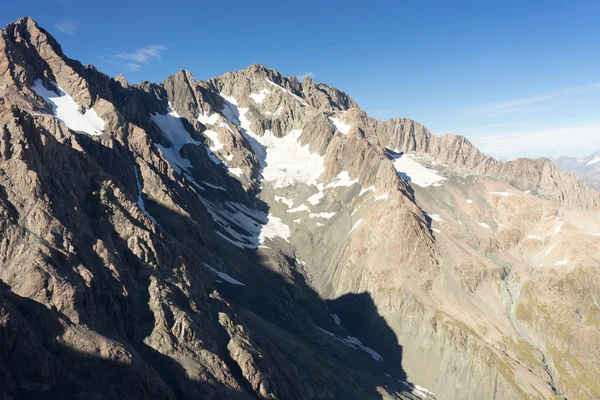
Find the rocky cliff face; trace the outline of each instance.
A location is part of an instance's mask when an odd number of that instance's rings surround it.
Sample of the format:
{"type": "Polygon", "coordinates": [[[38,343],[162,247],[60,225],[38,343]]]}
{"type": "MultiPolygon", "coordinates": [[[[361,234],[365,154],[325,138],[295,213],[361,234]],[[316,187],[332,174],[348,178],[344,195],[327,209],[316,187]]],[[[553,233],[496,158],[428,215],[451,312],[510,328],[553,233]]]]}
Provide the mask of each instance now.
{"type": "Polygon", "coordinates": [[[376,121],[365,114],[347,94],[307,78],[301,83],[258,64],[202,82],[183,70],[159,83],[128,84],[123,77],[112,78],[66,57],[52,36],[26,17],[3,29],[0,40],[0,333],[0,392],[4,398],[74,397],[123,398],[442,399],[596,398],[600,391],[594,378],[599,374],[600,320],[597,253],[600,246],[599,194],[544,160],[520,160],[503,164],[483,154],[460,136],[433,137],[424,127],[410,120],[376,121]]]}

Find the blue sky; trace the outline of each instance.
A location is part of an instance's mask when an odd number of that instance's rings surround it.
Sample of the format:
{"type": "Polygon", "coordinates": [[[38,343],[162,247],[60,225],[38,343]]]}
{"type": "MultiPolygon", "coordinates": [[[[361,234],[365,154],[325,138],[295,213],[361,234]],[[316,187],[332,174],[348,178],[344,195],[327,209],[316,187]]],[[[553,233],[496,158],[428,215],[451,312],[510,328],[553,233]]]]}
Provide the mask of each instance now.
{"type": "Polygon", "coordinates": [[[29,0],[3,4],[0,24],[4,25],[24,15],[30,15],[55,36],[68,56],[94,65],[113,77],[122,72],[133,84],[143,80],[160,81],[181,68],[190,70],[197,79],[205,79],[232,70],[241,69],[256,61],[290,76],[312,75],[313,79],[345,90],[371,115],[377,118],[408,117],[423,123],[435,134],[455,133],[465,135],[483,150],[496,156],[586,155],[600,147],[600,1],[398,1],[313,1],[295,2],[257,1],[138,1],[29,0]]]}

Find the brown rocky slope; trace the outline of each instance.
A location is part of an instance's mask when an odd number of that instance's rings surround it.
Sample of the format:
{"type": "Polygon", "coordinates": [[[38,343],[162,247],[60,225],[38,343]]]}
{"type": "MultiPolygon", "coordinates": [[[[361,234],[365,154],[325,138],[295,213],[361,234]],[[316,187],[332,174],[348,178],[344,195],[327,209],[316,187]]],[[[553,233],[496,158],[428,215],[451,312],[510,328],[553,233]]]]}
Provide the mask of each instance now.
{"type": "Polygon", "coordinates": [[[411,120],[376,121],[368,117],[347,94],[306,78],[302,83],[259,65],[204,81],[196,81],[188,71],[180,71],[160,84],[129,85],[122,76],[114,79],[66,57],[54,39],[28,17],[4,28],[0,42],[0,276],[2,280],[0,317],[2,397],[10,398],[71,397],[124,398],[433,398],[428,391],[405,381],[424,385],[442,399],[594,398],[600,391],[593,377],[598,375],[598,264],[594,257],[600,243],[594,223],[600,195],[542,159],[501,163],[481,153],[461,136],[436,137],[411,120]],[[403,162],[415,162],[414,168],[438,168],[434,185],[424,184],[402,169],[403,162]]]}

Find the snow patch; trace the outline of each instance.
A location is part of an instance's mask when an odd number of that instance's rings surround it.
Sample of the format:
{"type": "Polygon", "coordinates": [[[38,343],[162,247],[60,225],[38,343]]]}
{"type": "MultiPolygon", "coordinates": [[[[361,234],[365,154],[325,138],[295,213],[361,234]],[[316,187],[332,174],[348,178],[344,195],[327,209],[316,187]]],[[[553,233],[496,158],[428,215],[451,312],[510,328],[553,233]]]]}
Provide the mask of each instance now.
{"type": "Polygon", "coordinates": [[[378,201],[382,200],[383,201],[388,200],[389,197],[387,193],[386,194],[380,195],[375,198],[375,201],[378,201]]]}
{"type": "Polygon", "coordinates": [[[218,122],[219,118],[219,114],[215,113],[209,115],[204,112],[203,111],[201,115],[200,113],[197,119],[198,121],[205,125],[214,125],[218,122]]]}
{"type": "Polygon", "coordinates": [[[310,204],[315,205],[319,203],[324,196],[324,192],[323,192],[321,187],[319,185],[319,192],[309,197],[307,200],[310,204]]]}
{"type": "Polygon", "coordinates": [[[425,215],[432,219],[434,221],[438,222],[442,222],[443,220],[439,214],[429,214],[425,212],[425,215]]]}
{"type": "Polygon", "coordinates": [[[274,200],[282,203],[288,206],[288,208],[291,207],[293,207],[294,201],[290,199],[287,199],[287,198],[275,195],[274,200]]]}
{"type": "Polygon", "coordinates": [[[408,388],[411,392],[412,393],[423,399],[436,399],[436,397],[433,393],[428,390],[417,385],[414,385],[410,383],[405,381],[400,380],[397,382],[399,382],[408,388]]]}
{"type": "MultiPolygon", "coordinates": [[[[177,173],[183,174],[185,170],[193,168],[189,160],[184,158],[180,155],[179,150],[172,147],[171,148],[167,148],[159,144],[155,144],[155,147],[158,148],[161,153],[166,160],[177,173]]],[[[193,180],[190,176],[189,179],[193,180]]]]}
{"type": "Polygon", "coordinates": [[[367,188],[362,188],[359,194],[359,196],[361,196],[365,193],[370,191],[371,192],[375,192],[376,190],[374,186],[371,186],[367,188]]]}
{"type": "Polygon", "coordinates": [[[87,110],[82,114],[79,106],[72,97],[56,84],[59,94],[45,88],[41,79],[37,79],[30,88],[52,106],[54,116],[66,124],[69,129],[86,133],[90,135],[102,135],[105,123],[97,114],[93,108],[87,110]]]}
{"type": "Polygon", "coordinates": [[[218,201],[214,202],[202,196],[198,196],[211,215],[217,226],[217,234],[237,247],[254,249],[262,247],[266,239],[272,239],[276,237],[280,237],[288,242],[290,235],[289,227],[278,218],[260,211],[250,209],[244,205],[233,201],[218,201]]]}
{"type": "Polygon", "coordinates": [[[478,225],[482,226],[484,228],[488,229],[490,228],[488,224],[483,222],[479,222],[478,225]]]}
{"type": "Polygon", "coordinates": [[[350,174],[346,171],[341,171],[332,181],[332,182],[327,185],[326,188],[347,187],[349,187],[358,182],[358,179],[352,180],[349,175],[350,174]]]}
{"type": "Polygon", "coordinates": [[[228,171],[232,174],[237,177],[239,177],[243,175],[243,170],[240,168],[228,168],[228,171]]]}
{"type": "Polygon", "coordinates": [[[501,196],[502,197],[506,197],[511,196],[514,194],[507,192],[498,192],[492,191],[494,192],[490,192],[490,194],[501,196]]]}
{"type": "Polygon", "coordinates": [[[558,260],[560,261],[556,261],[555,264],[556,266],[560,266],[565,265],[569,263],[569,260],[558,260]]]}
{"type": "Polygon", "coordinates": [[[290,230],[288,226],[282,222],[280,218],[276,217],[269,213],[267,217],[268,219],[267,224],[262,226],[261,231],[259,237],[259,243],[264,244],[265,239],[272,239],[276,237],[280,237],[288,243],[290,236],[290,230]]]}
{"type": "Polygon", "coordinates": [[[359,219],[353,226],[349,233],[352,233],[358,226],[359,225],[361,224],[363,220],[361,219],[359,219]]]}
{"type": "Polygon", "coordinates": [[[339,119],[338,118],[330,117],[329,119],[337,130],[343,134],[345,135],[348,134],[352,126],[343,122],[339,119]]]}
{"type": "Polygon", "coordinates": [[[294,213],[304,211],[310,212],[310,211],[309,207],[304,204],[301,204],[301,205],[295,208],[289,209],[286,211],[289,213],[294,213]]]}
{"type": "Polygon", "coordinates": [[[555,228],[553,232],[555,233],[555,234],[560,232],[564,223],[563,221],[560,221],[558,225],[555,228]]]}
{"type": "Polygon", "coordinates": [[[340,317],[336,314],[331,314],[332,317],[335,323],[339,326],[340,326],[341,322],[340,317]]]}
{"type": "Polygon", "coordinates": [[[388,149],[388,155],[394,160],[393,164],[397,172],[400,177],[421,187],[428,187],[432,185],[436,186],[440,186],[442,182],[448,179],[440,175],[437,170],[427,168],[413,160],[419,157],[408,154],[397,155],[399,154],[392,154],[388,149]]]}
{"type": "MultiPolygon", "coordinates": [[[[151,115],[151,119],[158,127],[162,131],[164,136],[171,142],[171,147],[166,147],[159,144],[154,145],[159,149],[163,156],[175,170],[181,174],[192,168],[192,166],[189,160],[181,156],[180,151],[184,145],[189,144],[201,145],[201,143],[193,139],[182,123],[181,118],[169,103],[167,114],[155,114],[151,115]]],[[[217,165],[222,164],[211,151],[208,151],[209,158],[217,165]]],[[[192,178],[188,176],[192,181],[192,178]]]]}
{"type": "Polygon", "coordinates": [[[226,191],[226,188],[225,188],[221,186],[214,185],[210,183],[205,181],[201,181],[200,183],[206,186],[217,190],[226,191]]]}
{"type": "Polygon", "coordinates": [[[324,212],[322,213],[311,213],[309,214],[310,218],[314,219],[315,218],[320,218],[329,219],[333,217],[336,213],[334,212],[324,212]]]}
{"type": "Polygon", "coordinates": [[[325,169],[324,159],[320,154],[311,153],[308,145],[302,146],[299,141],[302,130],[296,129],[291,131],[283,137],[276,137],[271,130],[266,130],[263,136],[259,136],[252,131],[250,121],[247,116],[249,108],[238,108],[237,101],[232,97],[219,94],[225,100],[222,112],[230,122],[241,128],[242,133],[246,138],[260,162],[262,177],[265,181],[272,182],[276,189],[302,182],[308,185],[316,185],[318,179],[325,169]]]}
{"type": "Polygon", "coordinates": [[[363,351],[370,355],[374,359],[381,362],[383,361],[383,357],[378,353],[370,347],[364,346],[360,340],[354,337],[350,336],[343,338],[333,333],[323,329],[318,328],[323,332],[344,344],[354,349],[358,349],[363,351]]]}
{"type": "Polygon", "coordinates": [[[600,162],[600,154],[598,154],[593,158],[595,159],[593,159],[587,163],[586,162],[586,166],[592,165],[597,163],[600,162]]]}
{"type": "Polygon", "coordinates": [[[263,136],[259,136],[253,133],[250,128],[250,121],[246,118],[247,108],[239,108],[239,118],[243,133],[248,139],[251,146],[261,163],[263,179],[273,183],[275,188],[280,188],[303,182],[308,185],[316,185],[319,177],[324,171],[324,157],[318,154],[310,152],[309,145],[302,146],[299,141],[302,130],[293,130],[281,138],[275,136],[270,130],[266,130],[263,136]]]}
{"type": "Polygon", "coordinates": [[[277,84],[266,78],[264,79],[270,84],[278,88],[286,93],[291,95],[297,100],[304,106],[307,106],[307,103],[300,97],[296,95],[288,90],[277,84]]]}
{"type": "MultiPolygon", "coordinates": [[[[315,205],[319,203],[325,195],[324,190],[329,188],[344,187],[349,187],[358,182],[358,179],[352,180],[349,175],[347,171],[343,171],[331,181],[328,185],[324,186],[318,183],[315,184],[319,192],[309,197],[307,200],[310,204],[315,205]]],[[[363,192],[361,189],[361,196],[363,192]]],[[[374,192],[374,186],[373,189],[374,192]]]]}
{"type": "Polygon", "coordinates": [[[473,202],[474,201],[470,199],[466,199],[466,203],[468,204],[472,204],[473,202]]]}
{"type": "Polygon", "coordinates": [[[208,148],[213,152],[216,152],[224,148],[224,146],[220,140],[219,141],[218,133],[212,130],[208,129],[202,133],[206,136],[213,142],[213,145],[208,148]]]}
{"type": "Polygon", "coordinates": [[[204,265],[218,276],[225,281],[235,285],[238,285],[245,286],[245,284],[224,273],[219,271],[205,263],[204,264],[204,265]]]}
{"type": "Polygon", "coordinates": [[[530,239],[541,240],[541,237],[536,235],[529,234],[528,236],[527,234],[527,239],[530,239]]]}
{"type": "Polygon", "coordinates": [[[261,104],[263,103],[266,97],[266,95],[271,93],[267,88],[263,89],[260,92],[256,93],[251,93],[250,96],[256,103],[261,104]]]}
{"type": "Polygon", "coordinates": [[[193,139],[182,123],[180,115],[173,109],[170,103],[169,104],[167,114],[154,114],[150,117],[157,126],[158,126],[171,143],[173,147],[180,148],[189,143],[194,144],[199,144],[199,142],[193,139]]]}

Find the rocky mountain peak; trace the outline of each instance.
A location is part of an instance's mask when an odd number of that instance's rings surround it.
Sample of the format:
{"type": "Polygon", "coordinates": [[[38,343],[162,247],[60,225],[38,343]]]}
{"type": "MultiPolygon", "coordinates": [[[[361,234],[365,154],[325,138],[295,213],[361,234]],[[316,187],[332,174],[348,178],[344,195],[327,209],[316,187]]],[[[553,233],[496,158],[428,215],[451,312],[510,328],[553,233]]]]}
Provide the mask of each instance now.
{"type": "Polygon", "coordinates": [[[600,235],[599,194],[544,160],[520,159],[504,163],[482,153],[462,135],[434,136],[424,125],[404,117],[382,121],[369,117],[346,93],[307,77],[301,82],[258,64],[203,81],[182,69],[160,83],[129,84],[123,76],[112,78],[65,56],[52,38],[28,18],[2,30],[0,41],[0,341],[0,398],[67,398],[76,392],[81,398],[334,399],[495,399],[597,398],[600,352],[599,309],[593,297],[599,292],[600,235]]]}

